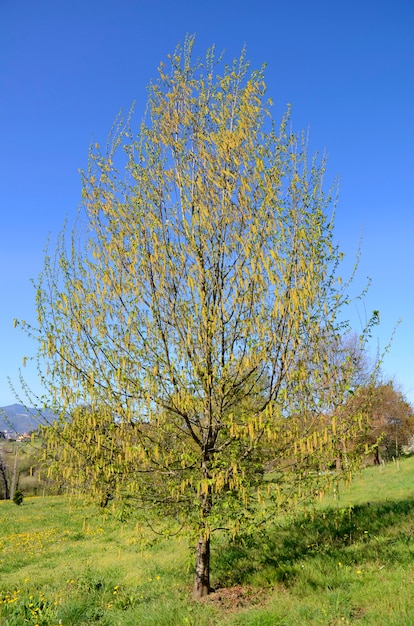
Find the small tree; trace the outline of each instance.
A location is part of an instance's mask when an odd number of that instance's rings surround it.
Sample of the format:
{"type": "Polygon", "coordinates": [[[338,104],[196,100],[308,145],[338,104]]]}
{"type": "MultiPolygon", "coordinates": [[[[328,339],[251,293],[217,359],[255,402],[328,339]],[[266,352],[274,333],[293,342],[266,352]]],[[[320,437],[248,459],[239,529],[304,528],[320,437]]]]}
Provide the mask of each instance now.
{"type": "Polygon", "coordinates": [[[352,409],[353,413],[358,405],[367,425],[362,441],[374,452],[374,464],[380,464],[384,458],[389,460],[400,455],[403,448],[409,444],[410,439],[414,432],[414,412],[412,406],[393,382],[380,382],[370,387],[361,387],[352,399],[352,409]]]}
{"type": "Polygon", "coordinates": [[[333,217],[327,213],[331,200],[323,189],[324,160],[308,159],[306,138],[292,134],[287,116],[278,127],[271,121],[270,102],[266,102],[263,69],[250,73],[244,54],[230,66],[222,66],[210,49],[204,62],[192,60],[193,38],[188,38],[159,70],[159,80],[150,86],[147,116],[136,131],[129,120],[119,120],[103,153],[97,144],[91,149],[89,170],[83,176],[82,206],[70,239],[63,232],[53,257],[47,256],[37,289],[39,363],[47,362],[44,382],[49,392],[44,402],[62,417],[48,433],[49,448],[59,452],[59,464],[69,479],[112,497],[176,519],[196,537],[195,598],[210,591],[210,537],[218,527],[234,534],[269,518],[273,506],[291,507],[315,493],[331,476],[322,470],[336,457],[338,447],[358,432],[357,415],[340,420],[336,412],[345,400],[355,366],[343,351],[342,337],[346,329],[341,311],[349,298],[336,273],[342,256],[333,242],[333,217]]]}

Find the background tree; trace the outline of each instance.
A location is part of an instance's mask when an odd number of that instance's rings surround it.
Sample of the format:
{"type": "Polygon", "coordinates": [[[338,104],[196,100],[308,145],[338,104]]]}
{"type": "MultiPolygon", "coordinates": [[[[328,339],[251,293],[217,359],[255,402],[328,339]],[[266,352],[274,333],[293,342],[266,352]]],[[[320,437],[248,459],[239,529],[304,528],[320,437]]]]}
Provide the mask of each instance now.
{"type": "Polygon", "coordinates": [[[388,460],[398,457],[409,442],[414,433],[414,409],[401,392],[392,381],[386,382],[380,381],[373,385],[361,387],[348,403],[348,408],[354,413],[359,405],[359,410],[367,427],[361,441],[372,451],[374,464],[380,464],[383,459],[388,460]]]}
{"type": "Polygon", "coordinates": [[[0,444],[0,475],[2,484],[2,488],[0,492],[5,500],[10,499],[10,475],[9,468],[5,460],[3,450],[3,440],[0,444]]]}
{"type": "Polygon", "coordinates": [[[115,501],[129,502],[153,515],[168,514],[196,537],[195,597],[201,597],[210,591],[210,537],[215,528],[225,529],[234,534],[271,516],[274,506],[292,507],[315,493],[330,476],[321,470],[336,457],[338,446],[358,433],[358,415],[347,414],[347,420],[337,420],[336,411],[344,402],[355,367],[341,347],[346,327],[342,310],[348,299],[348,285],[342,286],[336,271],[342,257],[333,240],[333,216],[327,212],[332,199],[323,191],[324,159],[308,158],[306,137],[293,135],[286,116],[278,127],[271,119],[269,102],[265,100],[264,70],[250,72],[244,55],[226,67],[209,50],[203,62],[192,60],[193,38],[189,38],[159,69],[159,79],[149,87],[147,115],[137,130],[130,120],[118,119],[105,151],[96,145],[91,149],[89,169],[83,176],[82,206],[71,236],[61,235],[53,257],[47,256],[37,289],[38,330],[25,326],[27,331],[37,333],[39,365],[46,364],[44,383],[49,391],[43,402],[62,417],[48,433],[49,447],[53,452],[66,441],[67,478],[79,483],[79,466],[87,467],[87,484],[97,487],[105,480],[115,501]]]}
{"type": "Polygon", "coordinates": [[[37,494],[40,489],[44,489],[45,485],[41,477],[41,456],[40,443],[36,437],[34,444],[31,440],[18,441],[6,439],[0,440],[0,498],[8,499],[12,499],[16,490],[19,489],[26,495],[30,495],[37,494]]]}

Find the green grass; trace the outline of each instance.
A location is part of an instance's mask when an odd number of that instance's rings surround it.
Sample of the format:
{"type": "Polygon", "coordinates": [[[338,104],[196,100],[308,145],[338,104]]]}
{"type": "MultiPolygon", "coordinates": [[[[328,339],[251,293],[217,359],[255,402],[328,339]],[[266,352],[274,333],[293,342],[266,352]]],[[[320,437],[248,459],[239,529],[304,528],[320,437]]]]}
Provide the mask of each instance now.
{"type": "Polygon", "coordinates": [[[369,468],[355,478],[350,489],[334,499],[331,495],[313,511],[292,519],[278,519],[269,531],[230,542],[223,537],[213,538],[212,583],[219,590],[202,603],[193,602],[191,598],[192,575],[186,542],[176,539],[155,539],[138,523],[121,524],[110,516],[104,517],[85,504],[60,497],[26,498],[20,508],[9,502],[0,502],[0,625],[5,626],[39,625],[172,626],[261,626],[318,624],[323,625],[350,624],[412,626],[414,619],[412,592],[414,581],[414,458],[381,468],[369,468]]]}

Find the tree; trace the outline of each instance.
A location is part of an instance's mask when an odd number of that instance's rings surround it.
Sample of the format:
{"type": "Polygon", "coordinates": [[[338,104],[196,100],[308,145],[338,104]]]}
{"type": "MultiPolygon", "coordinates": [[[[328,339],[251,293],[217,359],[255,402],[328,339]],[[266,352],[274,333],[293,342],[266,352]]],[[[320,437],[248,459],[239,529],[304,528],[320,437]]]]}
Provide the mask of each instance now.
{"type": "Polygon", "coordinates": [[[3,487],[2,494],[5,500],[10,499],[10,482],[9,469],[5,461],[3,451],[3,445],[0,445],[0,475],[3,483],[3,487]]]}
{"type": "Polygon", "coordinates": [[[26,441],[4,440],[0,445],[0,498],[8,499],[12,499],[17,489],[23,491],[25,495],[36,493],[36,491],[42,484],[40,477],[41,456],[40,451],[31,441],[26,441]]]}
{"type": "Polygon", "coordinates": [[[402,450],[409,442],[414,433],[414,415],[413,408],[393,382],[381,382],[370,389],[362,387],[359,391],[354,401],[364,405],[363,412],[369,427],[363,441],[374,451],[374,464],[380,464],[384,455],[387,460],[400,456],[402,450]]]}
{"type": "Polygon", "coordinates": [[[332,475],[322,471],[335,457],[338,445],[358,432],[358,416],[347,415],[346,422],[336,418],[336,409],[344,403],[355,367],[342,348],[348,284],[342,285],[338,276],[341,254],[333,240],[333,214],[330,194],[323,189],[324,159],[308,158],[306,137],[292,134],[288,115],[277,128],[270,115],[271,103],[265,100],[264,70],[250,72],[244,54],[230,66],[224,66],[211,49],[203,62],[192,60],[193,38],[188,38],[159,69],[159,79],[150,86],[146,118],[135,131],[131,119],[119,119],[103,152],[98,145],[91,147],[89,169],[83,174],[82,205],[70,237],[63,230],[53,257],[48,255],[37,288],[38,330],[23,324],[28,332],[37,334],[39,367],[44,367],[45,404],[62,418],[46,433],[67,479],[104,493],[115,500],[139,505],[150,515],[169,515],[195,536],[196,552],[194,595],[199,598],[210,591],[210,541],[213,531],[220,528],[234,534],[271,518],[275,506],[289,507],[313,496],[332,475]]]}

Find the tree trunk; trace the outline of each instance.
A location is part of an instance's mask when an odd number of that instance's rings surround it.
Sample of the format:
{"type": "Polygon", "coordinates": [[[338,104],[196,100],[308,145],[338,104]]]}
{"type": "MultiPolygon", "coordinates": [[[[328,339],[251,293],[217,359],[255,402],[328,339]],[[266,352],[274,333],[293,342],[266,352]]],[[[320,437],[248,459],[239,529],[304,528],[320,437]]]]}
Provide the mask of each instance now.
{"type": "Polygon", "coordinates": [[[0,460],[0,474],[3,479],[4,487],[4,499],[8,500],[9,498],[10,500],[10,493],[7,474],[7,469],[5,465],[1,459],[0,460]]]}
{"type": "Polygon", "coordinates": [[[198,542],[196,550],[196,560],[194,584],[193,596],[195,599],[199,599],[209,594],[210,592],[210,537],[201,536],[198,542]]]}
{"type": "Polygon", "coordinates": [[[375,448],[374,455],[374,465],[381,465],[382,462],[380,450],[378,444],[375,448]]]}
{"type": "Polygon", "coordinates": [[[17,469],[18,463],[18,458],[19,446],[16,442],[15,455],[13,473],[11,484],[10,493],[10,499],[13,499],[15,491],[16,491],[18,484],[18,473],[17,469]]]}

